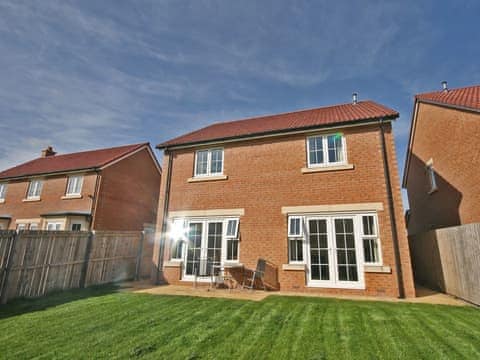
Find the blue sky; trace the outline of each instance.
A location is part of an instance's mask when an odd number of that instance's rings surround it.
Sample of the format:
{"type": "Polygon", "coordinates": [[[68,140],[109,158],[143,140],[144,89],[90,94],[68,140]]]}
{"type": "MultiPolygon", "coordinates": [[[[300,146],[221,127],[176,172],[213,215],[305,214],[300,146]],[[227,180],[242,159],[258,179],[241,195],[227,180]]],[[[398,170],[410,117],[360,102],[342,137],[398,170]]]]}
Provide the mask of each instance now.
{"type": "Polygon", "coordinates": [[[478,28],[480,1],[462,1],[191,1],[38,1],[0,0],[0,170],[37,156],[42,148],[52,144],[60,153],[146,141],[154,144],[213,122],[321,106],[351,101],[351,92],[358,91],[360,99],[373,99],[399,111],[402,115],[395,126],[399,163],[403,165],[413,94],[439,89],[441,80],[448,80],[450,88],[480,83],[480,32],[478,28]]]}

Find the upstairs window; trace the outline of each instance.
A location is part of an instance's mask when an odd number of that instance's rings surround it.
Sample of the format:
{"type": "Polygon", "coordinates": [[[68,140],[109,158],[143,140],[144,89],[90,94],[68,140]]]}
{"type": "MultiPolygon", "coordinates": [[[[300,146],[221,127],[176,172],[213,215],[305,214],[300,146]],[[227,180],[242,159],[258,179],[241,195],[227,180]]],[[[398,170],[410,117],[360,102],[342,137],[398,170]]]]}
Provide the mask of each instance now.
{"type": "Polygon", "coordinates": [[[223,149],[210,149],[206,150],[200,150],[196,152],[195,159],[195,176],[214,176],[223,174],[223,149]]]}
{"type": "Polygon", "coordinates": [[[3,183],[0,183],[0,202],[3,202],[5,199],[6,194],[7,184],[3,183]]]}
{"type": "Polygon", "coordinates": [[[239,240],[238,236],[239,220],[237,219],[227,219],[226,234],[226,245],[227,249],[226,260],[229,261],[238,261],[238,256],[239,240]]]}
{"type": "Polygon", "coordinates": [[[68,181],[67,185],[66,194],[68,196],[77,195],[81,195],[81,193],[83,182],[83,176],[70,176],[69,178],[68,176],[68,181]]]}
{"type": "Polygon", "coordinates": [[[27,199],[39,199],[41,194],[42,186],[43,184],[41,180],[31,180],[29,185],[27,195],[27,199]]]}
{"type": "Polygon", "coordinates": [[[336,134],[313,136],[307,138],[307,155],[308,167],[336,165],[342,164],[346,162],[345,141],[343,134],[339,133],[336,134]]]}
{"type": "Polygon", "coordinates": [[[303,263],[304,259],[303,254],[303,218],[300,216],[290,216],[288,219],[288,233],[289,255],[289,263],[303,263]]]}
{"type": "Polygon", "coordinates": [[[380,249],[379,241],[378,236],[376,216],[370,215],[366,216],[362,216],[362,236],[364,251],[364,259],[366,264],[381,264],[380,249]]]}

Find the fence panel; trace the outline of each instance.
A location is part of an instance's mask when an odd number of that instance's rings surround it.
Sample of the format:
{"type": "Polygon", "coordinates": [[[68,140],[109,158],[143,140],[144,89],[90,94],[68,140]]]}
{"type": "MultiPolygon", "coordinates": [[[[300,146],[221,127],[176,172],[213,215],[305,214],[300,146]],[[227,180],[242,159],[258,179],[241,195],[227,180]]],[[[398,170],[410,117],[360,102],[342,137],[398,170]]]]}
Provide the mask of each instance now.
{"type": "Polygon", "coordinates": [[[480,223],[459,226],[434,230],[424,233],[411,236],[410,241],[415,277],[416,281],[420,283],[466,300],[480,305],[480,223]]]}
{"type": "Polygon", "coordinates": [[[67,289],[144,277],[148,277],[153,249],[153,241],[146,241],[150,234],[145,235],[138,231],[123,232],[101,231],[95,233],[87,232],[57,231],[0,231],[0,295],[3,303],[10,299],[21,297],[30,297],[41,296],[53,290],[67,289]]]}

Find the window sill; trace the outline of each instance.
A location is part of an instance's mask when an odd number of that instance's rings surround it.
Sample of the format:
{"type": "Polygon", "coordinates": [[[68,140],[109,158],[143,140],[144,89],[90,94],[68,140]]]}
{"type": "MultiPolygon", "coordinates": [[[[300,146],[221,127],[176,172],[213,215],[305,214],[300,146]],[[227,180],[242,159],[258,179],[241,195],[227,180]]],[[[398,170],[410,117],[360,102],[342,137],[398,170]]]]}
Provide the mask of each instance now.
{"type": "Polygon", "coordinates": [[[367,273],[391,273],[391,268],[390,266],[376,265],[364,265],[364,272],[367,273]]]}
{"type": "Polygon", "coordinates": [[[215,181],[223,180],[227,180],[229,176],[225,175],[217,175],[219,176],[214,176],[196,177],[190,178],[186,181],[190,183],[196,182],[215,181]]]}
{"type": "Polygon", "coordinates": [[[24,202],[37,202],[42,200],[39,198],[27,198],[22,200],[24,202]]]}
{"type": "Polygon", "coordinates": [[[172,260],[165,262],[164,267],[181,267],[183,262],[182,260],[172,260]]]}
{"type": "Polygon", "coordinates": [[[232,261],[228,262],[226,261],[223,266],[224,266],[225,269],[240,268],[244,267],[244,265],[238,262],[234,262],[232,261]]]}
{"type": "Polygon", "coordinates": [[[62,200],[75,199],[80,199],[84,197],[81,195],[66,195],[61,197],[62,200]]]}
{"type": "Polygon", "coordinates": [[[346,165],[326,166],[318,167],[306,168],[302,168],[301,171],[303,173],[309,173],[324,172],[333,171],[350,170],[354,169],[354,165],[352,164],[344,164],[346,165]]]}
{"type": "Polygon", "coordinates": [[[297,263],[299,264],[283,264],[282,266],[282,270],[289,271],[305,271],[305,264],[301,263],[297,263]]]}
{"type": "Polygon", "coordinates": [[[0,199],[0,203],[5,203],[5,199],[0,199]]]}
{"type": "Polygon", "coordinates": [[[438,187],[436,187],[432,189],[428,192],[428,195],[430,195],[438,191],[438,187]]]}

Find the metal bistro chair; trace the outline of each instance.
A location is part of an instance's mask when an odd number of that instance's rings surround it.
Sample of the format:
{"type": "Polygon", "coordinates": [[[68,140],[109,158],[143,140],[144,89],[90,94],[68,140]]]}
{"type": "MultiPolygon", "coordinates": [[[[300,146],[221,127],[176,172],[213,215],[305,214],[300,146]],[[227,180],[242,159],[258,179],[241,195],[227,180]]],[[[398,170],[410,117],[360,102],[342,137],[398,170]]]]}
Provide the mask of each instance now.
{"type": "Polygon", "coordinates": [[[194,263],[194,267],[193,271],[194,277],[194,288],[196,288],[199,279],[209,279],[210,281],[209,287],[208,291],[213,286],[214,282],[214,276],[215,276],[213,267],[213,263],[210,259],[206,258],[202,258],[197,262],[194,263]]]}
{"type": "Polygon", "coordinates": [[[242,288],[246,288],[252,290],[254,289],[255,285],[255,280],[256,282],[257,278],[263,288],[264,291],[266,291],[266,287],[264,282],[264,278],[266,266],[266,260],[260,258],[257,263],[256,268],[255,270],[249,270],[245,271],[243,278],[243,281],[242,288]]]}

